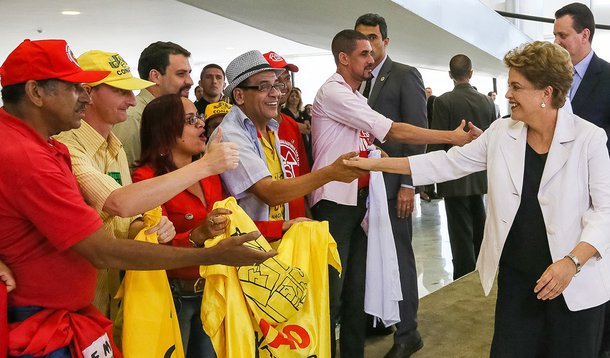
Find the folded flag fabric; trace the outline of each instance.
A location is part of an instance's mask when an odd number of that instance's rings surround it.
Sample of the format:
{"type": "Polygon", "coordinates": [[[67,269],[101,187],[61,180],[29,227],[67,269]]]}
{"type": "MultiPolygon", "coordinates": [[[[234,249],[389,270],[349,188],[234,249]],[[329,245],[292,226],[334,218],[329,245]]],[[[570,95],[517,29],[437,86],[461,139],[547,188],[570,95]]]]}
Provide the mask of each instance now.
{"type": "MultiPolygon", "coordinates": [[[[167,276],[164,270],[141,271],[127,270],[117,297],[123,297],[123,327],[122,340],[124,357],[129,358],[149,358],[153,357],[166,358],[184,358],[184,353],[178,320],[167,276]]],[[[158,244],[157,233],[148,234],[144,232],[159,223],[163,211],[159,207],[145,213],[143,217],[145,225],[134,240],[158,244]]]]}
{"type": "MultiPolygon", "coordinates": [[[[318,356],[323,357],[330,356],[330,347],[328,295],[328,264],[341,269],[335,242],[329,234],[327,223],[306,222],[296,224],[284,235],[278,246],[278,255],[257,266],[230,267],[221,265],[201,266],[201,274],[206,280],[202,305],[202,320],[205,331],[211,338],[218,357],[281,357],[285,358],[318,356]]],[[[257,230],[255,224],[237,204],[233,197],[213,205],[231,210],[230,221],[227,233],[205,243],[210,247],[233,236],[257,230]]],[[[272,249],[262,236],[246,244],[255,249],[268,251],[272,249]]]]}

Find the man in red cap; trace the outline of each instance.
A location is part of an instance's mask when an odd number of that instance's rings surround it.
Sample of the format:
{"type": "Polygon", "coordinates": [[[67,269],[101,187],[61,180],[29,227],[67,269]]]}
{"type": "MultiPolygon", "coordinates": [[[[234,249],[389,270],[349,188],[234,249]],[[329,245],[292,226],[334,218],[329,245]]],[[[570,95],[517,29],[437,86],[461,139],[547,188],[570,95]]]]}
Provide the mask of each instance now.
{"type": "MultiPolygon", "coordinates": [[[[277,78],[277,82],[281,82],[285,85],[284,89],[280,91],[280,97],[278,103],[278,113],[275,118],[279,125],[278,136],[280,140],[280,153],[282,157],[282,162],[286,174],[286,178],[291,178],[306,174],[310,172],[310,167],[302,135],[297,122],[289,116],[281,112],[282,105],[286,103],[289,94],[292,89],[291,73],[300,71],[296,65],[287,63],[283,57],[274,52],[268,52],[263,55],[271,67],[285,69],[277,78]]],[[[310,216],[305,213],[310,210],[306,206],[304,197],[302,196],[289,202],[289,211],[292,218],[310,216]]]]}
{"type": "MultiPolygon", "coordinates": [[[[99,215],[84,202],[70,167],[70,157],[65,146],[50,137],[60,132],[79,127],[86,107],[92,101],[81,84],[99,81],[109,75],[108,71],[85,71],[78,65],[65,40],[25,40],[8,57],[0,68],[0,81],[4,106],[0,111],[0,127],[5,143],[0,149],[0,160],[3,168],[0,179],[0,258],[13,272],[17,286],[8,296],[8,317],[10,325],[9,355],[15,357],[27,355],[41,356],[51,354],[55,357],[88,356],[121,356],[117,349],[112,350],[111,322],[91,306],[96,280],[96,268],[165,269],[216,263],[235,265],[249,265],[262,262],[275,254],[255,251],[243,246],[244,242],[256,238],[258,233],[247,234],[235,240],[226,240],[211,249],[178,248],[126,240],[115,240],[103,227],[99,215]]],[[[237,152],[226,159],[237,160],[237,152]]]]}

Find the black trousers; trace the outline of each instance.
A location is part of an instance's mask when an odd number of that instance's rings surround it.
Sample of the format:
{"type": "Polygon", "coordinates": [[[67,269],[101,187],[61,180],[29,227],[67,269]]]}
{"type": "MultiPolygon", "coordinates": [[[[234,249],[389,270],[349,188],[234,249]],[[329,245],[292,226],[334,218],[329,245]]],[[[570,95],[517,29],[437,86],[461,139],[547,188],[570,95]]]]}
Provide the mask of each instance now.
{"type": "Polygon", "coordinates": [[[601,346],[602,352],[610,352],[610,302],[608,302],[604,305],[605,307],[605,324],[603,333],[602,348],[601,346]]]}
{"type": "Polygon", "coordinates": [[[483,236],[486,216],[482,195],[473,195],[444,198],[450,243],[452,253],[454,270],[453,277],[454,280],[471,272],[474,271],[483,236]]]}
{"type": "Polygon", "coordinates": [[[392,199],[388,201],[388,207],[396,249],[399,268],[401,288],[403,299],[399,304],[400,322],[396,324],[396,331],[394,334],[394,339],[395,343],[404,344],[415,344],[421,338],[417,330],[418,291],[416,265],[412,244],[412,217],[402,218],[398,218],[396,208],[397,199],[392,199]]]}
{"type": "Polygon", "coordinates": [[[324,200],[317,203],[312,209],[313,215],[316,220],[329,222],[329,230],[336,242],[342,266],[342,273],[340,277],[334,268],[329,268],[329,287],[331,338],[331,357],[335,357],[336,343],[335,330],[337,323],[341,322],[340,337],[340,351],[342,357],[357,358],[364,358],[365,328],[364,297],[365,285],[366,263],[367,237],[360,224],[366,212],[366,198],[369,193],[365,190],[360,190],[357,206],[347,206],[324,200]]]}
{"type": "Polygon", "coordinates": [[[500,266],[498,277],[498,292],[496,308],[495,326],[490,358],[524,358],[533,357],[540,358],[544,357],[553,358],[597,358],[600,345],[604,319],[603,314],[604,310],[603,305],[579,311],[569,311],[562,295],[552,300],[544,301],[538,300],[533,291],[537,277],[525,275],[511,268],[500,266]]]}

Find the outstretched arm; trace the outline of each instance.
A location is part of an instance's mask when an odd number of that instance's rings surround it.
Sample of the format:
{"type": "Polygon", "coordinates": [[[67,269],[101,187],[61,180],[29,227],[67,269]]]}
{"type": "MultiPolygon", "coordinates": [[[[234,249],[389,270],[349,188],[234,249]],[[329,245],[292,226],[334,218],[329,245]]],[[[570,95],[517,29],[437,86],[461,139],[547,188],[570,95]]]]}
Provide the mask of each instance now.
{"type": "Polygon", "coordinates": [[[357,155],[357,152],[350,152],[342,155],[333,163],[325,167],[304,175],[293,178],[280,180],[272,180],[271,177],[265,177],[254,184],[249,190],[260,199],[270,206],[283,204],[298,197],[306,195],[310,193],[314,190],[332,181],[339,181],[348,183],[358,178],[366,173],[357,169],[356,167],[344,165],[346,160],[357,155]]]}
{"type": "Polygon", "coordinates": [[[86,238],[72,246],[73,250],[87,259],[97,268],[113,268],[137,270],[147,270],[170,269],[201,265],[222,264],[232,266],[240,266],[258,264],[277,254],[275,250],[268,252],[260,251],[250,248],[244,244],[260,236],[260,232],[253,232],[235,237],[231,237],[221,241],[215,246],[208,248],[185,248],[161,245],[131,240],[116,240],[102,227],[86,238]]]}
{"type": "Polygon", "coordinates": [[[136,215],[151,209],[166,202],[193,184],[206,177],[218,174],[236,168],[238,160],[238,152],[237,145],[229,142],[221,143],[222,135],[222,129],[219,128],[217,135],[202,158],[190,164],[166,174],[125,186],[113,191],[107,199],[102,210],[110,214],[125,217],[136,215]]]}
{"type": "Polygon", "coordinates": [[[462,120],[459,126],[455,129],[451,131],[435,130],[414,126],[407,123],[394,122],[385,139],[403,142],[413,144],[449,144],[461,146],[470,142],[478,137],[483,132],[469,121],[468,125],[469,129],[468,132],[464,131],[466,125],[466,121],[462,120]]]}
{"type": "Polygon", "coordinates": [[[345,165],[369,171],[381,171],[390,173],[411,175],[411,172],[408,157],[400,158],[392,158],[388,157],[384,158],[367,158],[355,157],[348,160],[344,160],[345,165]]]}

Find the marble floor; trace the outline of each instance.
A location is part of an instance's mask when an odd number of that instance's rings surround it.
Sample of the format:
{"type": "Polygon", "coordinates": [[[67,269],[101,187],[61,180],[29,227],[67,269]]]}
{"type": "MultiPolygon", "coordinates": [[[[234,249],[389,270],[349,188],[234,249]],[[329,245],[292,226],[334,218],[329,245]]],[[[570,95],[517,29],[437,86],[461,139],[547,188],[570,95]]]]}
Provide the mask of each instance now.
{"type": "Polygon", "coordinates": [[[453,273],[452,258],[447,228],[444,204],[444,200],[434,200],[427,202],[421,200],[416,195],[416,206],[413,215],[413,245],[416,261],[416,265],[418,277],[418,286],[420,298],[429,294],[452,282],[453,273]]]}

